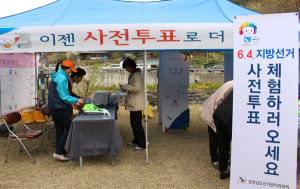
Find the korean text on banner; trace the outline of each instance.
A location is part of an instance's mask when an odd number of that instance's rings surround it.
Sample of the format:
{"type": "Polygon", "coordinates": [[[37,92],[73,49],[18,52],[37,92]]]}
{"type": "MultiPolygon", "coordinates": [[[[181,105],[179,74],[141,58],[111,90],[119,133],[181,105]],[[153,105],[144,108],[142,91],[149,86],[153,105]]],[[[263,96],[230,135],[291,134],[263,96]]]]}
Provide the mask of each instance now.
{"type": "Polygon", "coordinates": [[[5,53],[10,52],[45,52],[68,51],[108,50],[123,50],[164,49],[232,49],[232,23],[224,23],[212,24],[208,23],[190,24],[184,23],[180,24],[166,23],[160,24],[117,24],[87,25],[37,26],[9,28],[0,28],[0,39],[6,43],[0,43],[0,52],[5,53]]]}
{"type": "Polygon", "coordinates": [[[297,148],[297,114],[298,84],[298,13],[286,13],[280,14],[249,16],[238,16],[234,21],[234,78],[232,147],[230,188],[266,188],[266,186],[276,188],[296,188],[297,148]]]}

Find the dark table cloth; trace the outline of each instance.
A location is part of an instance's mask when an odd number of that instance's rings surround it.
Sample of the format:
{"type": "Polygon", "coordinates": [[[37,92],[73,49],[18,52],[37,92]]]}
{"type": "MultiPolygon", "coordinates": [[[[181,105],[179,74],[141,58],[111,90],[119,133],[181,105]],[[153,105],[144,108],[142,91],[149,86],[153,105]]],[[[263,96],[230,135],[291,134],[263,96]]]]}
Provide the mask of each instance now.
{"type": "Polygon", "coordinates": [[[79,113],[72,122],[66,143],[65,148],[69,153],[69,159],[78,162],[78,157],[95,155],[106,154],[110,154],[110,160],[113,161],[115,157],[119,155],[119,151],[122,145],[122,139],[115,121],[117,114],[118,104],[109,105],[108,110],[111,115],[109,119],[103,119],[103,115],[101,114],[87,115],[82,112],[79,113]]]}

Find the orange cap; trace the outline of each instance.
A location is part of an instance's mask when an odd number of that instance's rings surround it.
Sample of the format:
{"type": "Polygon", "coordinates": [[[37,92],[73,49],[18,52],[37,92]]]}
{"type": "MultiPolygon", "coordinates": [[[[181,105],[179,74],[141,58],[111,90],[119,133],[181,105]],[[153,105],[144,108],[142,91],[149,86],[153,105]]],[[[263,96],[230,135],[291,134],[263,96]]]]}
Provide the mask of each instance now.
{"type": "Polygon", "coordinates": [[[63,61],[62,64],[64,66],[69,67],[72,71],[73,72],[77,72],[76,68],[75,70],[74,62],[71,60],[69,59],[67,59],[63,61]]]}

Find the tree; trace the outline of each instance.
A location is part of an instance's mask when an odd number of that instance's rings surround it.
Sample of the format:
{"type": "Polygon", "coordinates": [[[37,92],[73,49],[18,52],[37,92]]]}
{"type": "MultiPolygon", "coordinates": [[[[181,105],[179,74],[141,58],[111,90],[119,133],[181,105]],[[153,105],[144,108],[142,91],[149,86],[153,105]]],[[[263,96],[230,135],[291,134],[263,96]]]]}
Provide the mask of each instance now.
{"type": "Polygon", "coordinates": [[[113,51],[109,53],[111,54],[110,55],[112,59],[121,59],[126,53],[122,51],[113,51]]]}
{"type": "Polygon", "coordinates": [[[67,57],[65,53],[61,53],[57,52],[55,53],[51,53],[51,55],[49,59],[47,60],[46,61],[48,65],[51,64],[57,64],[57,63],[62,61],[66,59],[67,59],[67,57]]]}
{"type": "Polygon", "coordinates": [[[299,12],[300,0],[259,0],[256,2],[254,2],[246,8],[249,8],[258,12],[266,14],[271,13],[280,13],[295,12],[299,12]]]}
{"type": "Polygon", "coordinates": [[[259,1],[257,0],[230,0],[231,2],[241,6],[246,7],[250,5],[250,4],[259,1]]]}
{"type": "Polygon", "coordinates": [[[65,54],[67,54],[67,58],[71,60],[75,63],[75,66],[78,66],[79,65],[78,62],[79,57],[78,59],[79,53],[80,52],[74,51],[69,51],[65,54]]]}
{"type": "Polygon", "coordinates": [[[275,13],[280,13],[295,12],[299,12],[300,8],[300,0],[229,0],[232,2],[239,5],[244,7],[264,14],[275,13]]]}
{"type": "Polygon", "coordinates": [[[104,78],[103,76],[100,80],[99,82],[98,77],[98,67],[96,66],[94,66],[92,71],[90,74],[88,71],[82,80],[78,85],[73,85],[73,88],[74,92],[80,96],[87,98],[91,98],[93,94],[97,91],[101,83],[103,82],[104,78]]]}

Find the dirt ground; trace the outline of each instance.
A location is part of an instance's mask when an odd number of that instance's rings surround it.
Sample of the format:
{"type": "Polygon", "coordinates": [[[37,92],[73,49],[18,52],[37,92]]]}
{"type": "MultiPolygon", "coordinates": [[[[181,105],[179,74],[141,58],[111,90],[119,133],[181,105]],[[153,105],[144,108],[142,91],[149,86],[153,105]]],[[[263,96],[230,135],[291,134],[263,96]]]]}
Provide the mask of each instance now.
{"type": "MultiPolygon", "coordinates": [[[[163,133],[160,124],[158,124],[158,113],[156,108],[152,108],[154,114],[154,118],[150,118],[148,124],[149,148],[149,156],[150,162],[147,166],[145,159],[145,151],[136,152],[131,148],[126,147],[126,144],[132,140],[133,136],[129,120],[129,113],[121,106],[118,112],[118,118],[117,123],[123,142],[119,155],[115,160],[115,165],[112,166],[108,155],[104,155],[83,157],[83,166],[81,169],[78,163],[72,161],[64,162],[57,160],[52,157],[55,149],[52,145],[55,140],[54,132],[50,134],[50,139],[45,139],[43,145],[47,153],[44,153],[41,148],[34,149],[31,153],[36,162],[34,164],[24,150],[20,153],[20,147],[15,148],[10,151],[7,164],[5,162],[7,142],[7,138],[0,137],[0,188],[209,188],[207,189],[229,188],[229,178],[222,180],[219,179],[219,171],[211,166],[209,151],[207,125],[201,118],[198,109],[199,105],[189,105],[190,111],[190,131],[176,130],[171,130],[167,133],[163,133]]],[[[45,123],[36,123],[27,125],[33,129],[42,129],[45,123]]],[[[20,131],[21,127],[20,123],[14,125],[15,131],[20,131]]],[[[24,144],[28,146],[33,144],[31,140],[27,140],[24,144]]],[[[297,182],[299,186],[299,175],[297,182]]]]}

